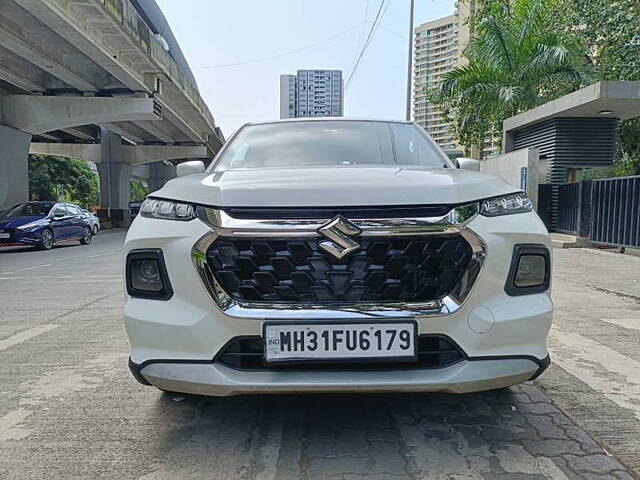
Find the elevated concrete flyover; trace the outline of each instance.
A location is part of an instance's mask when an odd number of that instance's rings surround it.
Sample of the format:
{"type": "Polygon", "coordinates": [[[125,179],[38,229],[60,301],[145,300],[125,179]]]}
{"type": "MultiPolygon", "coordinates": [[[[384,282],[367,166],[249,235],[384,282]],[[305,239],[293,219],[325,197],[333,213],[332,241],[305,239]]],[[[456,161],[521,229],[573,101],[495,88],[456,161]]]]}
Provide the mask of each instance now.
{"type": "MultiPolygon", "coordinates": [[[[3,147],[0,157],[0,208],[28,199],[27,152],[74,156],[97,162],[101,178],[101,204],[106,214],[116,220],[126,220],[129,178],[132,166],[165,160],[175,163],[185,159],[211,159],[225,141],[211,113],[201,97],[193,75],[155,0],[0,0],[0,143],[3,147]]],[[[168,171],[154,176],[159,179],[170,176],[171,168],[168,164],[168,171]]]]}

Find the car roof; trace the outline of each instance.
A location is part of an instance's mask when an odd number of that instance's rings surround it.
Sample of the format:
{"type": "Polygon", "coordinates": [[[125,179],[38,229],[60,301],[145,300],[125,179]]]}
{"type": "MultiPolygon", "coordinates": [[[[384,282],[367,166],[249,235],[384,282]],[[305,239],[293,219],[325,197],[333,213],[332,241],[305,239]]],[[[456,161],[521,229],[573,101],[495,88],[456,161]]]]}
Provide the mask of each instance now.
{"type": "Polygon", "coordinates": [[[360,118],[358,117],[302,117],[298,118],[292,118],[271,120],[256,122],[248,122],[242,126],[287,123],[312,122],[333,121],[343,121],[366,122],[392,123],[413,124],[416,122],[396,119],[384,119],[365,117],[360,118]]]}

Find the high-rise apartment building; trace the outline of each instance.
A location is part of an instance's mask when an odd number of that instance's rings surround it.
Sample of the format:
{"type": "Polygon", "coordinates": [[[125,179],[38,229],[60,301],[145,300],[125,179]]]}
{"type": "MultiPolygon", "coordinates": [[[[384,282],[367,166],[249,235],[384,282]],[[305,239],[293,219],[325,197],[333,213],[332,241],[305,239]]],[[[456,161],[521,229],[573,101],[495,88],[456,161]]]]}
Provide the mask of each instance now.
{"type": "Polygon", "coordinates": [[[463,53],[470,37],[469,25],[467,21],[474,8],[473,0],[457,2],[455,14],[426,23],[414,28],[414,91],[413,106],[414,120],[427,131],[446,153],[452,156],[458,156],[462,155],[462,149],[453,137],[450,124],[444,120],[442,112],[434,106],[429,103],[424,91],[425,87],[429,89],[435,88],[440,82],[443,75],[457,66],[462,65],[466,62],[463,53]]]}
{"type": "Polygon", "coordinates": [[[298,70],[296,75],[280,75],[280,118],[343,116],[343,87],[342,70],[298,70]]]}

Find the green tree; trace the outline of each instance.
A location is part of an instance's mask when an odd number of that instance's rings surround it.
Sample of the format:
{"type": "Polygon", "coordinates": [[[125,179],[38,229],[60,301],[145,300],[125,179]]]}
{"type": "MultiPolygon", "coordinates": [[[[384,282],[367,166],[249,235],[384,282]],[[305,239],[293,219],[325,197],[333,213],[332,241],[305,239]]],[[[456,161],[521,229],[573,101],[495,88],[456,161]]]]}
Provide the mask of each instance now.
{"type": "Polygon", "coordinates": [[[560,28],[558,21],[563,17],[558,0],[488,0],[480,3],[478,11],[470,21],[474,34],[464,53],[469,62],[445,74],[439,87],[427,92],[431,101],[442,109],[447,119],[452,121],[455,135],[468,152],[475,145],[482,151],[482,146],[488,135],[500,132],[504,119],[572,91],[591,80],[590,69],[579,36],[568,28],[560,28]]]}
{"type": "MultiPolygon", "coordinates": [[[[587,44],[589,54],[593,61],[598,79],[607,80],[640,80],[640,2],[636,0],[619,0],[613,1],[591,0],[572,0],[571,8],[567,9],[570,22],[581,34],[587,44]]],[[[621,122],[618,158],[618,164],[606,175],[629,175],[640,174],[640,117],[621,122]]]]}
{"type": "Polygon", "coordinates": [[[28,163],[29,181],[29,195],[32,200],[63,200],[73,202],[89,208],[99,202],[99,191],[98,176],[89,166],[86,161],[78,159],[66,157],[42,155],[30,155],[28,163]]]}
{"type": "Polygon", "coordinates": [[[144,200],[149,193],[149,189],[146,183],[140,180],[136,179],[130,182],[130,201],[139,201],[144,200]]]}

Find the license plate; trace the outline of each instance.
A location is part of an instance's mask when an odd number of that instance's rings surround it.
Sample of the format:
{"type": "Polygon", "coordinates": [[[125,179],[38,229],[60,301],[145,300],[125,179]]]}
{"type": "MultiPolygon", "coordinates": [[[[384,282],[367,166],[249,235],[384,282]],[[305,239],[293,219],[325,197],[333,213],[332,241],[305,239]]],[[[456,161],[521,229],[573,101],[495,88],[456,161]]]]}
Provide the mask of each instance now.
{"type": "Polygon", "coordinates": [[[10,234],[8,233],[0,233],[0,238],[10,238],[10,234]]]}
{"type": "Polygon", "coordinates": [[[346,360],[361,361],[365,360],[376,361],[416,360],[416,348],[417,326],[415,321],[391,321],[387,322],[352,322],[348,323],[320,322],[301,324],[266,322],[263,327],[263,337],[265,341],[265,362],[304,362],[346,360]]]}

